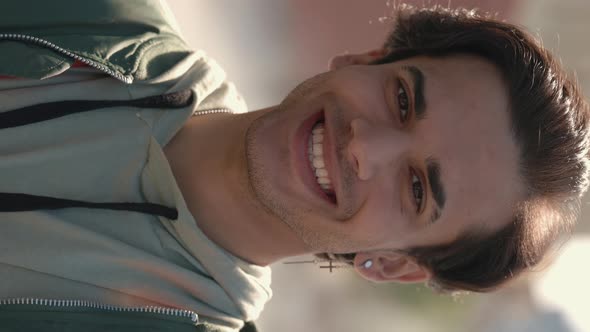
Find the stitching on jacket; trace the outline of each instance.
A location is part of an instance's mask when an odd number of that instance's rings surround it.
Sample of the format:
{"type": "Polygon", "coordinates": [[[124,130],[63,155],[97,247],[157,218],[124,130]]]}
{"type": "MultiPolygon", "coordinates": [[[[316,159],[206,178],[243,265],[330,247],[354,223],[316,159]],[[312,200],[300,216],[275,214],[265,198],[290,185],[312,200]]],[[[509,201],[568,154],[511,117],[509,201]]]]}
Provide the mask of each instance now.
{"type": "MultiPolygon", "coordinates": [[[[57,64],[53,66],[46,68],[44,68],[44,70],[51,71],[56,68],[60,66],[65,63],[67,62],[64,60],[59,60],[61,61],[57,64]]],[[[71,69],[71,64],[70,67],[71,69]]]]}
{"type": "Polygon", "coordinates": [[[135,53],[137,54],[136,58],[133,63],[129,72],[125,73],[128,74],[134,74],[136,73],[140,63],[143,59],[143,55],[150,49],[155,46],[163,44],[164,43],[160,40],[154,38],[142,43],[142,44],[138,46],[135,53]]]}
{"type": "MultiPolygon", "coordinates": [[[[178,38],[164,38],[164,36],[158,36],[158,39],[153,39],[139,46],[137,50],[138,53],[141,52],[140,56],[137,56],[136,60],[133,66],[132,72],[126,74],[135,74],[142,63],[146,60],[143,55],[151,49],[161,45],[167,45],[176,47],[181,46],[183,40],[178,38]]],[[[190,48],[182,48],[184,51],[190,52],[190,48]]],[[[166,37],[174,37],[176,36],[170,35],[166,37]]],[[[177,48],[180,50],[181,48],[177,48]]]]}
{"type": "MultiPolygon", "coordinates": [[[[42,71],[49,72],[67,62],[67,61],[62,59],[57,61],[59,61],[59,63],[49,67],[42,67],[40,70],[42,71]]],[[[6,73],[9,74],[15,74],[16,77],[21,77],[18,75],[23,75],[22,71],[18,73],[14,72],[12,73],[6,73]]],[[[60,55],[56,53],[55,53],[53,54],[60,55]]],[[[71,64],[70,67],[71,69],[71,64]]]]}

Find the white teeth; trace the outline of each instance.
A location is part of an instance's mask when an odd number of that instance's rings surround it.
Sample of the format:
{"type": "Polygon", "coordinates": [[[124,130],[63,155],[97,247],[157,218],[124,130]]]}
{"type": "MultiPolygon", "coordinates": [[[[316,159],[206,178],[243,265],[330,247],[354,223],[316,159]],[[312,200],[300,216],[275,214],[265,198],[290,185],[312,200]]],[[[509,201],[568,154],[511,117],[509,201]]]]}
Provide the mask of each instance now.
{"type": "Polygon", "coordinates": [[[313,144],[313,152],[314,156],[322,156],[323,154],[323,144],[319,143],[321,144],[313,144]]]}
{"type": "Polygon", "coordinates": [[[325,168],[325,164],[322,156],[316,158],[312,156],[310,156],[312,160],[311,159],[314,168],[318,169],[319,168],[325,168]]]}
{"type": "Polygon", "coordinates": [[[331,183],[329,179],[326,177],[318,177],[317,180],[319,184],[329,184],[331,183]]]}
{"type": "Polygon", "coordinates": [[[313,143],[322,143],[323,141],[323,134],[319,133],[320,134],[316,134],[312,135],[313,141],[313,143]]]}
{"type": "Polygon", "coordinates": [[[316,168],[315,173],[317,177],[323,177],[327,178],[328,176],[328,171],[322,168],[316,168]]]}
{"type": "Polygon", "coordinates": [[[324,130],[323,124],[318,124],[313,128],[312,133],[315,134],[321,134],[325,131],[324,130]]]}
{"type": "Polygon", "coordinates": [[[318,123],[312,130],[312,134],[310,135],[309,142],[308,156],[313,169],[316,176],[316,179],[321,188],[326,191],[333,191],[332,184],[329,178],[329,174],[326,168],[323,155],[324,129],[323,123],[318,123]]]}

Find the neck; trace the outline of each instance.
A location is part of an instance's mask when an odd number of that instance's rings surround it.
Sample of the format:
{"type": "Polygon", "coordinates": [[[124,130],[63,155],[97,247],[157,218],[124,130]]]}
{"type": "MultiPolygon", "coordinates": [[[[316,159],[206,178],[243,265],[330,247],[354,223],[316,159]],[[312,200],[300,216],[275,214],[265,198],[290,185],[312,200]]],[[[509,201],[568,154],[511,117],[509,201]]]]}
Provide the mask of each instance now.
{"type": "Polygon", "coordinates": [[[246,156],[246,134],[251,123],[257,118],[272,109],[267,109],[259,111],[242,114],[216,114],[191,117],[164,149],[174,175],[189,209],[201,230],[214,242],[234,255],[256,265],[267,265],[283,258],[307,253],[304,244],[287,225],[266,210],[253,193],[249,181],[246,156]]]}

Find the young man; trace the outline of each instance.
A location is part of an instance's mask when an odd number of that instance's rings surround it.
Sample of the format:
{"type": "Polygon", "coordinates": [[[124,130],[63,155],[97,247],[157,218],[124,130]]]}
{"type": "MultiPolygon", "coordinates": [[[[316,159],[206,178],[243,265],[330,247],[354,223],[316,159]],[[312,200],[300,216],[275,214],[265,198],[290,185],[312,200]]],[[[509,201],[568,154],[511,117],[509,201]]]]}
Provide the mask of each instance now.
{"type": "Polygon", "coordinates": [[[201,53],[191,51],[174,28],[173,19],[159,1],[42,2],[31,8],[12,1],[0,15],[1,89],[0,196],[0,320],[12,330],[195,330],[235,330],[256,319],[271,294],[269,264],[285,257],[311,253],[351,263],[362,277],[374,281],[427,282],[437,289],[489,291],[538,263],[562,230],[572,224],[579,199],[588,186],[588,109],[576,87],[550,55],[525,33],[515,27],[466,12],[438,8],[418,10],[400,8],[392,34],[381,49],[369,53],[335,58],[330,71],[305,81],[279,105],[250,113],[218,66],[201,53]]]}

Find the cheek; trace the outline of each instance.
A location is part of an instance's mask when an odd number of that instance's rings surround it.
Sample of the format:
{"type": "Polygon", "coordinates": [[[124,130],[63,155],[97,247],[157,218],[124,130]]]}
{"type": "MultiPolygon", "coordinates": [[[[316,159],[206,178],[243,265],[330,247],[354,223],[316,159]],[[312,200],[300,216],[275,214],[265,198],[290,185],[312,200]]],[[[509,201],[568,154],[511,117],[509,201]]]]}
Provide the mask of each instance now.
{"type": "Polygon", "coordinates": [[[359,113],[372,117],[376,114],[382,114],[383,108],[386,108],[384,94],[384,89],[382,80],[377,75],[358,75],[355,77],[342,77],[338,82],[334,81],[332,87],[332,91],[335,91],[345,102],[349,107],[359,113]],[[377,110],[381,111],[376,113],[377,110]]]}
{"type": "Polygon", "coordinates": [[[408,218],[401,213],[400,208],[400,204],[399,193],[389,188],[375,188],[367,198],[353,219],[349,221],[353,229],[352,231],[358,239],[375,246],[382,247],[396,247],[404,237],[410,232],[408,218]]]}

